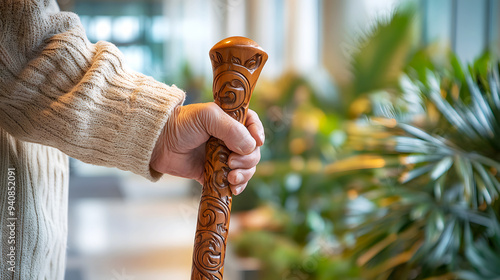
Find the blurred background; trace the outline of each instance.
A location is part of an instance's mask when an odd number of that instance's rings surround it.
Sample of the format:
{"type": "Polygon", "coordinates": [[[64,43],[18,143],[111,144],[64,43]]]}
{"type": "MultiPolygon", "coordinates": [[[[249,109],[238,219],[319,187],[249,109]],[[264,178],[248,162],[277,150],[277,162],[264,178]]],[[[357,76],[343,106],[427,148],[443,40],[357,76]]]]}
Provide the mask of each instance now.
{"type": "MultiPolygon", "coordinates": [[[[495,0],[146,0],[58,0],[61,9],[78,13],[91,43],[104,39],[117,45],[131,68],[187,91],[187,103],[211,101],[212,72],[207,50],[227,36],[247,36],[265,49],[269,57],[253,96],[251,108],[258,112],[265,126],[267,138],[257,172],[246,191],[234,199],[225,280],[278,279],[500,279],[500,228],[498,195],[500,191],[500,83],[497,58],[500,50],[500,2],[495,0]]],[[[69,198],[69,232],[66,280],[107,279],[189,279],[197,210],[201,186],[193,181],[167,176],[155,184],[128,172],[88,165],[72,159],[69,198]]]]}

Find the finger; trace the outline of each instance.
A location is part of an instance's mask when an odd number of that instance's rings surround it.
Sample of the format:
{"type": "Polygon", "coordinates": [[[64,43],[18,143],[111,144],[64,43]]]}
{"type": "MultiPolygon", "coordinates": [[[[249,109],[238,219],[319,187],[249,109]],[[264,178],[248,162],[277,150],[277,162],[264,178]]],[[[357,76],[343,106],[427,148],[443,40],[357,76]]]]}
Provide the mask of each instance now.
{"type": "Polygon", "coordinates": [[[244,183],[244,184],[233,186],[235,185],[231,185],[231,191],[233,195],[238,195],[244,191],[247,185],[247,183],[244,183]]]}
{"type": "Polygon", "coordinates": [[[228,159],[228,164],[231,169],[249,169],[256,166],[260,160],[261,156],[260,151],[260,147],[257,147],[251,154],[247,155],[242,155],[235,153],[231,153],[228,159]]]}
{"type": "Polygon", "coordinates": [[[247,113],[246,124],[246,126],[252,136],[256,141],[257,146],[261,146],[264,144],[265,138],[265,133],[263,125],[259,118],[257,113],[253,110],[249,109],[247,113]]]}
{"type": "Polygon", "coordinates": [[[256,146],[256,142],[255,140],[245,126],[234,119],[227,114],[218,106],[214,103],[208,103],[205,111],[201,115],[201,120],[207,131],[207,133],[219,139],[221,139],[230,150],[239,154],[247,155],[253,152],[256,146]]]}
{"type": "Polygon", "coordinates": [[[236,169],[229,172],[228,176],[228,180],[231,185],[235,185],[236,186],[244,184],[248,182],[256,171],[256,167],[255,166],[249,169],[236,169]]]}

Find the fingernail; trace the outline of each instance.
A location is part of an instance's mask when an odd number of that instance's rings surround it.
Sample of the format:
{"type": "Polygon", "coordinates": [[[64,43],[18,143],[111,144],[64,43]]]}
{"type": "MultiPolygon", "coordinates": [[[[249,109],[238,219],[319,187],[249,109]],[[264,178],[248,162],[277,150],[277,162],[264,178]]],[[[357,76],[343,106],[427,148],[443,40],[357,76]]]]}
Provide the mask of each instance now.
{"type": "Polygon", "coordinates": [[[243,176],[242,174],[238,172],[236,178],[236,183],[234,184],[241,184],[243,180],[243,176]]]}
{"type": "Polygon", "coordinates": [[[262,144],[264,144],[265,140],[265,133],[263,132],[262,133],[261,132],[259,136],[260,136],[261,145],[262,144]]]}
{"type": "Polygon", "coordinates": [[[234,195],[239,195],[243,190],[243,186],[240,186],[236,188],[235,191],[234,195]]]}
{"type": "Polygon", "coordinates": [[[236,169],[238,163],[237,160],[233,159],[229,161],[228,166],[232,169],[236,169]]]}

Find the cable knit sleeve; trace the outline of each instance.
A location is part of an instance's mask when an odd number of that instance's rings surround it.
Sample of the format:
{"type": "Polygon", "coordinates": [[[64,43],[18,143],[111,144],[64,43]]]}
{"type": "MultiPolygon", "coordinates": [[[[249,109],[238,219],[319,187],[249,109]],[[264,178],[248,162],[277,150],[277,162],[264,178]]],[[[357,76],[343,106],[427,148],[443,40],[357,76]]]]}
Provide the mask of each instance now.
{"type": "Polygon", "coordinates": [[[50,13],[52,1],[34,0],[29,1],[3,0],[0,4],[0,126],[20,140],[56,147],[68,155],[88,163],[119,168],[139,174],[151,180],[157,180],[161,175],[150,169],[149,162],[154,145],[173,108],[184,103],[185,93],[174,86],[170,87],[151,78],[128,69],[123,63],[120,52],[114,45],[104,42],[92,44],[88,41],[77,16],[72,13],[55,11],[50,13]]]}

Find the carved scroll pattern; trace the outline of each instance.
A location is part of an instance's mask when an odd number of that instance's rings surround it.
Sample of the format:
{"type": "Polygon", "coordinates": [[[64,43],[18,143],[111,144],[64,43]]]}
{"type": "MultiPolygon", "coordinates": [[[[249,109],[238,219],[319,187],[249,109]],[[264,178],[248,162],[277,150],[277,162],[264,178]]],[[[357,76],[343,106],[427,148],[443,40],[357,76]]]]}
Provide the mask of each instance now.
{"type": "MultiPolygon", "coordinates": [[[[210,138],[206,145],[206,156],[204,182],[198,216],[193,255],[193,262],[191,280],[223,280],[224,265],[232,199],[230,185],[227,178],[230,171],[228,164],[229,150],[220,139],[210,138]]],[[[254,42],[249,39],[241,37],[231,37],[223,40],[218,43],[210,50],[210,54],[214,75],[213,89],[214,101],[228,114],[240,122],[244,123],[253,88],[267,59],[267,54],[254,42]]]]}
{"type": "MultiPolygon", "coordinates": [[[[198,217],[193,256],[192,280],[223,280],[223,270],[230,217],[230,212],[232,201],[232,195],[227,178],[230,169],[227,162],[230,152],[221,140],[211,137],[206,146],[205,181],[203,188],[198,217]]],[[[242,123],[245,119],[251,93],[251,87],[246,77],[242,74],[233,70],[228,70],[220,73],[215,77],[213,89],[215,102],[229,115],[242,123]]]]}
{"type": "Polygon", "coordinates": [[[214,100],[225,112],[240,122],[244,121],[250,98],[250,86],[248,80],[241,73],[234,71],[224,71],[217,76],[214,80],[214,100]]]}
{"type": "Polygon", "coordinates": [[[195,245],[193,255],[193,269],[191,279],[202,280],[223,280],[223,267],[225,258],[226,240],[227,240],[232,200],[232,195],[227,178],[230,169],[227,164],[227,160],[230,152],[221,140],[211,137],[207,143],[206,147],[207,159],[205,163],[205,182],[203,187],[198,216],[197,229],[195,240],[195,245]]]}

